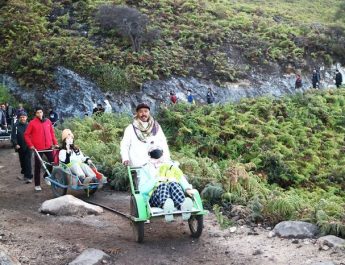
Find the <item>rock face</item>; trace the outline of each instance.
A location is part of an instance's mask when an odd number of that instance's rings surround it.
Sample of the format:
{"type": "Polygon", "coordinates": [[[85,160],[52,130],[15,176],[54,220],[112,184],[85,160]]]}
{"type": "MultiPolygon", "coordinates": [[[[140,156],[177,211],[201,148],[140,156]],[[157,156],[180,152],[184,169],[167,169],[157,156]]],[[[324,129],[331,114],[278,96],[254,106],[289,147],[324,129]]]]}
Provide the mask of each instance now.
{"type": "Polygon", "coordinates": [[[299,221],[283,221],[276,225],[273,231],[277,236],[285,238],[301,238],[299,239],[307,238],[311,238],[317,235],[318,233],[318,229],[316,225],[310,223],[299,221]]]}
{"type": "Polygon", "coordinates": [[[39,212],[51,214],[56,215],[80,215],[80,216],[89,214],[93,214],[97,215],[103,213],[103,209],[101,207],[92,205],[85,202],[79,199],[78,199],[71,195],[66,195],[61,197],[45,201],[40,208],[39,212]]]}
{"type": "Polygon", "coordinates": [[[321,237],[318,240],[318,242],[320,245],[321,248],[324,245],[329,246],[327,247],[332,247],[345,250],[345,240],[341,238],[337,237],[333,235],[329,235],[321,237]]]}
{"type": "Polygon", "coordinates": [[[68,264],[71,265],[91,265],[98,264],[105,258],[109,258],[109,255],[100,250],[89,248],[84,251],[73,261],[68,264]]]}
{"type": "MultiPolygon", "coordinates": [[[[274,97],[280,97],[286,94],[292,94],[296,92],[294,88],[295,78],[295,74],[281,74],[282,71],[278,65],[273,64],[270,68],[260,72],[254,70],[248,73],[247,78],[235,83],[228,83],[220,87],[209,81],[190,77],[174,77],[164,80],[151,81],[144,83],[140,91],[132,92],[104,93],[101,90],[96,84],[70,70],[63,67],[59,67],[54,71],[55,88],[49,88],[43,92],[38,89],[25,89],[19,86],[15,79],[8,75],[0,75],[0,82],[7,87],[12,94],[21,101],[25,102],[33,106],[42,105],[47,108],[52,107],[64,116],[77,116],[82,117],[86,113],[90,115],[95,104],[100,103],[106,105],[104,100],[108,100],[114,112],[132,113],[136,104],[145,101],[151,105],[151,109],[154,113],[162,104],[170,104],[170,99],[169,92],[173,91],[177,94],[178,101],[186,101],[187,90],[190,90],[195,100],[199,104],[206,104],[206,95],[209,87],[215,92],[215,103],[236,102],[244,98],[251,98],[266,95],[271,95],[274,97]]],[[[335,87],[333,78],[335,68],[338,67],[345,77],[344,70],[338,66],[334,66],[330,68],[322,71],[322,78],[321,89],[335,87]]],[[[303,86],[299,91],[305,91],[311,87],[310,75],[302,75],[303,86]]]]}

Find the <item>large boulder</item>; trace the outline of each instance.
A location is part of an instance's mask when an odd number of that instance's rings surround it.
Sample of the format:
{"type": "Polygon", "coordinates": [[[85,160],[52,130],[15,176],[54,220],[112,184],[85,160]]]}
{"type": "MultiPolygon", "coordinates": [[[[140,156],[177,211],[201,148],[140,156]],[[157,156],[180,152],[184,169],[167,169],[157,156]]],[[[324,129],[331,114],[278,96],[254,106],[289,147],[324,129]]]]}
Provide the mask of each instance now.
{"type": "Polygon", "coordinates": [[[328,235],[326,236],[320,237],[318,240],[318,242],[321,248],[322,248],[323,245],[325,245],[329,247],[332,247],[345,250],[345,240],[341,238],[337,237],[333,235],[328,235]]]}
{"type": "Polygon", "coordinates": [[[76,259],[69,263],[69,265],[90,265],[99,264],[103,259],[111,257],[102,251],[97,249],[89,248],[82,252],[76,259]]]}
{"type": "Polygon", "coordinates": [[[299,239],[307,238],[311,238],[317,235],[319,231],[317,226],[313,224],[305,222],[299,221],[284,221],[279,223],[275,226],[273,231],[277,236],[285,238],[301,238],[299,239]]]}
{"type": "Polygon", "coordinates": [[[67,195],[60,197],[43,202],[43,203],[39,210],[40,212],[45,213],[56,215],[80,215],[82,216],[88,214],[93,214],[97,215],[103,213],[103,209],[101,207],[89,204],[79,199],[78,199],[71,195],[67,195]]]}

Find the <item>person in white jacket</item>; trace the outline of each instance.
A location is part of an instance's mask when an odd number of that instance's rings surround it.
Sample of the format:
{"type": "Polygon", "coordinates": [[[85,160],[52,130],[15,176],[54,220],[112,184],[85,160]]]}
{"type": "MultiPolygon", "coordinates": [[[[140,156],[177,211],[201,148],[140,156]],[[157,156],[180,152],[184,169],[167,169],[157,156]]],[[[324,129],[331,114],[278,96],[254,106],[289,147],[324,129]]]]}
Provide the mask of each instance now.
{"type": "MultiPolygon", "coordinates": [[[[84,155],[80,149],[74,145],[74,136],[70,129],[64,129],[62,133],[62,148],[59,152],[59,161],[67,165],[67,166],[75,176],[77,176],[82,183],[86,185],[91,182],[97,182],[96,173],[88,166],[93,163],[90,158],[84,155]]],[[[73,178],[72,180],[72,184],[75,185],[77,179],[73,178]]]]}
{"type": "Polygon", "coordinates": [[[134,167],[139,167],[145,165],[149,160],[149,156],[148,152],[152,146],[161,146],[163,151],[163,159],[170,161],[170,154],[169,149],[166,138],[163,131],[161,127],[158,123],[150,114],[150,107],[144,103],[140,103],[136,108],[136,115],[132,124],[128,125],[124,132],[124,135],[120,145],[121,150],[122,164],[134,167]]]}

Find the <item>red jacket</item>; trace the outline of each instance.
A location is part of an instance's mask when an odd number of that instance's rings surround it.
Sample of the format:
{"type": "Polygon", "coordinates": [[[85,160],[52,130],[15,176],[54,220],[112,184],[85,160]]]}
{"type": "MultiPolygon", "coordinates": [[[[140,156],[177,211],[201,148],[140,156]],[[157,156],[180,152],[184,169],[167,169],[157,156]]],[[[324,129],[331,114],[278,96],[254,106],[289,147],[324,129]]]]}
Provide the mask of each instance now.
{"type": "Polygon", "coordinates": [[[55,135],[53,127],[51,122],[49,119],[45,119],[41,120],[40,119],[36,117],[36,118],[29,122],[28,126],[24,134],[24,139],[30,149],[33,145],[37,150],[51,149],[52,145],[58,145],[55,135]]]}

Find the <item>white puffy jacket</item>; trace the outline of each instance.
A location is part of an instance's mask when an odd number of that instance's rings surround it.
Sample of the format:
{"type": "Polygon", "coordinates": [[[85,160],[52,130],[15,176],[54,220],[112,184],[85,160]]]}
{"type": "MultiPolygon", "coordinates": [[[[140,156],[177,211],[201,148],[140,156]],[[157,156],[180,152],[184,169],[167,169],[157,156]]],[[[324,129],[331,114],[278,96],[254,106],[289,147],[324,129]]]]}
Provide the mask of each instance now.
{"type": "Polygon", "coordinates": [[[145,142],[139,140],[137,137],[132,124],[131,124],[125,129],[123,138],[120,145],[121,151],[122,162],[129,160],[130,162],[130,166],[137,167],[142,166],[149,161],[149,157],[148,152],[150,148],[156,146],[160,147],[163,151],[163,161],[170,161],[170,154],[169,149],[166,138],[162,129],[159,124],[159,128],[155,136],[151,136],[147,138],[145,142]]]}

